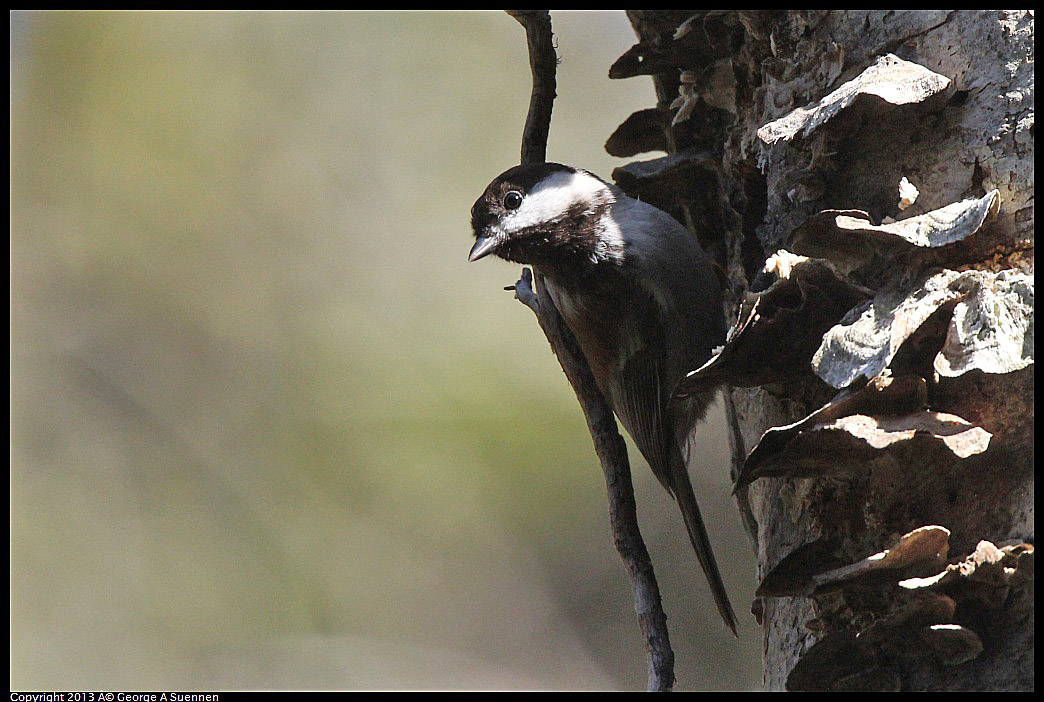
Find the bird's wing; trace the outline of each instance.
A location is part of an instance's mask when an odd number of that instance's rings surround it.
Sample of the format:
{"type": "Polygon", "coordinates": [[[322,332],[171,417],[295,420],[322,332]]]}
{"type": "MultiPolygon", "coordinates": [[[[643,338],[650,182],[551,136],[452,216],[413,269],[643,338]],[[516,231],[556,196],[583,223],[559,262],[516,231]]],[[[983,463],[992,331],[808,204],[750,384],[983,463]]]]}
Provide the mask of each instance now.
{"type": "Polygon", "coordinates": [[[621,370],[613,376],[609,383],[610,402],[622,422],[662,485],[673,494],[674,488],[670,473],[670,442],[674,441],[672,425],[666,418],[669,389],[663,385],[661,362],[657,351],[644,348],[636,351],[626,360],[621,370]]]}

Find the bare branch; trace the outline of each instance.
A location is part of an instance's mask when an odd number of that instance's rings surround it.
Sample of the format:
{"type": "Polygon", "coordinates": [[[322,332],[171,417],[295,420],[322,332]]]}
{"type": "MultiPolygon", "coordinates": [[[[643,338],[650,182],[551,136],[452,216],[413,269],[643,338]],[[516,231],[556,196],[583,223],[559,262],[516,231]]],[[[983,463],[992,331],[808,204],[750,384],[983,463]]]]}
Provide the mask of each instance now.
{"type": "Polygon", "coordinates": [[[546,162],[546,147],[550,126],[553,103],[556,96],[556,80],[557,58],[553,44],[550,16],[548,10],[507,10],[506,12],[518,21],[526,30],[533,85],[528,113],[522,140],[521,164],[546,162]]]}

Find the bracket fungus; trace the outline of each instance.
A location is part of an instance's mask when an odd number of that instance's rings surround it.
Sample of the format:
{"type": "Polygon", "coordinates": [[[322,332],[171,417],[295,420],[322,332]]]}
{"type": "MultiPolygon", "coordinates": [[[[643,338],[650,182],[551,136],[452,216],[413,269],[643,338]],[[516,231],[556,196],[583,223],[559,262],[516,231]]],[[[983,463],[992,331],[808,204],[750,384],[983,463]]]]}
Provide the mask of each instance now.
{"type": "Polygon", "coordinates": [[[860,377],[873,378],[891,364],[900,350],[937,311],[948,315],[945,342],[931,361],[936,371],[942,375],[957,375],[973,367],[991,373],[1006,373],[1022,369],[1032,363],[1033,343],[1033,286],[1031,277],[1013,270],[997,273],[975,270],[961,272],[946,270],[929,276],[919,284],[906,289],[885,291],[856,310],[826,334],[812,361],[816,374],[835,388],[846,387],[860,377]]]}
{"type": "Polygon", "coordinates": [[[891,54],[886,54],[878,59],[855,78],[845,83],[818,101],[797,109],[784,116],[765,125],[758,130],[757,135],[762,142],[768,145],[789,141],[797,137],[807,137],[820,126],[828,122],[853,105],[881,103],[897,106],[923,103],[936,96],[944,94],[951,85],[951,80],[914,63],[899,58],[891,54]]]}
{"type": "Polygon", "coordinates": [[[629,195],[669,211],[675,206],[688,200],[695,193],[718,189],[719,164],[710,154],[686,152],[644,161],[635,161],[613,169],[612,177],[619,187],[629,195]]]}
{"type": "Polygon", "coordinates": [[[984,649],[982,638],[967,621],[969,610],[982,604],[993,610],[1003,606],[1009,595],[1011,585],[1026,586],[1032,578],[1032,545],[1021,543],[999,548],[987,541],[980,542],[973,553],[931,577],[903,577],[915,573],[931,573],[947,560],[950,530],[931,524],[905,534],[890,548],[837,568],[842,553],[836,542],[805,545],[783,560],[765,578],[757,593],[761,596],[811,596],[817,603],[817,616],[808,626],[823,636],[803,654],[788,676],[787,689],[793,691],[864,689],[896,689],[905,659],[927,656],[941,665],[956,666],[978,657],[984,649]]]}
{"type": "Polygon", "coordinates": [[[624,122],[620,124],[607,140],[605,146],[606,152],[615,157],[629,157],[645,152],[668,150],[667,131],[669,127],[669,118],[664,111],[657,108],[647,108],[632,113],[624,122]]]}
{"type": "Polygon", "coordinates": [[[824,210],[810,218],[792,234],[790,245],[797,254],[828,258],[849,271],[865,264],[876,254],[892,256],[905,247],[936,248],[964,240],[977,232],[997,213],[999,205],[999,191],[993,189],[981,198],[963,200],[921,215],[886,224],[874,225],[868,213],[860,210],[824,210]]]}
{"type": "Polygon", "coordinates": [[[724,347],[700,368],[691,372],[677,385],[676,394],[683,396],[722,382],[739,387],[749,387],[782,381],[810,372],[809,361],[821,342],[823,334],[841,319],[848,310],[869,297],[870,291],[847,280],[827,261],[805,258],[781,251],[769,259],[766,272],[777,278],[765,291],[750,294],[743,304],[736,324],[731,328],[724,347]],[[772,354],[764,354],[768,345],[776,351],[772,354]]]}

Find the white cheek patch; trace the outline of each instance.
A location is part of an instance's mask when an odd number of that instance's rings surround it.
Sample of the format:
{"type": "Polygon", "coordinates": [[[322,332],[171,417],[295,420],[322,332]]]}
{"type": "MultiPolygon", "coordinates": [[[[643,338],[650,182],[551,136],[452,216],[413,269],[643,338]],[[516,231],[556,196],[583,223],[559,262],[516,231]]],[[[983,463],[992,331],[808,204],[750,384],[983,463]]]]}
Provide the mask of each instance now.
{"type": "Polygon", "coordinates": [[[536,185],[525,197],[520,207],[502,217],[501,224],[504,232],[510,234],[534,226],[554,221],[561,218],[572,206],[582,203],[589,203],[593,205],[604,200],[607,194],[605,184],[588,174],[568,171],[560,171],[552,174],[536,185]]]}
{"type": "Polygon", "coordinates": [[[596,259],[607,259],[622,260],[625,244],[622,229],[616,219],[610,214],[603,222],[595,253],[596,259]]]}

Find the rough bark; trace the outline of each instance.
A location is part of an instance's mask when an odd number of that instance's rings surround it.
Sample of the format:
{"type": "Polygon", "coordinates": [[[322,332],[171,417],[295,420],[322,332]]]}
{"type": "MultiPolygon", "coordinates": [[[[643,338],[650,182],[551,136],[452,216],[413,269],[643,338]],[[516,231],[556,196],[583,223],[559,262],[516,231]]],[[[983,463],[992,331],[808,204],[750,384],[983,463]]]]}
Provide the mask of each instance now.
{"type": "Polygon", "coordinates": [[[630,11],[639,42],[611,68],[610,77],[652,76],[660,102],[626,120],[606,144],[611,154],[625,157],[660,149],[669,155],[629,164],[613,173],[622,188],[671,212],[690,227],[721,265],[734,330],[723,352],[683,383],[681,393],[707,382],[728,381],[737,501],[756,547],[759,599],[753,604],[764,631],[765,685],[768,689],[1028,690],[1033,688],[1033,162],[1033,11],[630,11]]]}

